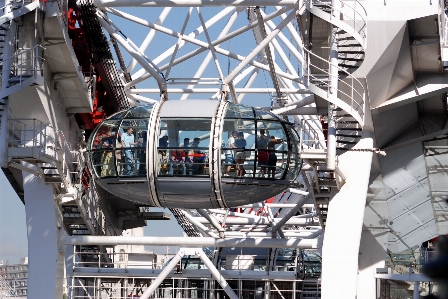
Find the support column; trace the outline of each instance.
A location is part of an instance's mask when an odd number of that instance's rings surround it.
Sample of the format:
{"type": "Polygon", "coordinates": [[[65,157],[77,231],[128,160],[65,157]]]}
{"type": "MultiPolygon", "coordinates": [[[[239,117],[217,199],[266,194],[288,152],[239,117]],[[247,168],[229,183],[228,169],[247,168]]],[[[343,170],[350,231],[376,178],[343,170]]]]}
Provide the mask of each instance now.
{"type": "MultiPolygon", "coordinates": [[[[329,97],[333,98],[337,98],[338,94],[338,81],[339,77],[338,60],[338,36],[337,32],[339,28],[333,25],[331,27],[331,32],[329,44],[330,48],[329,65],[329,71],[330,75],[329,82],[329,97]]],[[[328,126],[327,149],[327,168],[330,170],[334,170],[336,166],[336,122],[333,113],[336,106],[329,102],[328,105],[328,126]]],[[[339,20],[340,10],[340,0],[333,0],[332,3],[333,10],[332,14],[332,18],[339,20]]]]}
{"type": "MultiPolygon", "coordinates": [[[[367,192],[373,152],[369,151],[350,151],[339,156],[339,168],[348,175],[346,182],[339,191],[332,199],[329,204],[328,215],[325,234],[322,251],[322,299],[333,299],[337,298],[346,299],[357,299],[357,283],[359,251],[367,192]]],[[[372,148],[373,142],[372,137],[373,133],[368,131],[363,133],[365,137],[359,142],[355,148],[372,148]]]]}
{"type": "Polygon", "coordinates": [[[72,282],[73,284],[73,277],[74,257],[74,246],[70,244],[66,244],[65,253],[65,272],[67,288],[68,295],[70,294],[71,290],[73,287],[72,282]]]}
{"type": "Polygon", "coordinates": [[[41,179],[32,174],[26,172],[22,172],[27,226],[29,267],[28,268],[28,298],[52,298],[59,299],[63,296],[62,292],[63,278],[59,274],[61,269],[57,270],[63,263],[57,261],[61,258],[58,246],[58,238],[57,217],[55,207],[55,201],[52,186],[44,184],[41,179]]]}
{"type": "Polygon", "coordinates": [[[419,282],[417,281],[415,282],[414,283],[413,298],[414,299],[418,299],[420,298],[419,293],[419,282]]]}
{"type": "Polygon", "coordinates": [[[385,268],[385,259],[387,255],[387,245],[389,232],[383,229],[378,229],[376,230],[363,230],[361,236],[361,241],[359,249],[358,268],[357,294],[358,298],[369,299],[377,299],[376,295],[377,283],[376,279],[373,278],[373,274],[376,272],[376,268],[385,268]]]}
{"type": "Polygon", "coordinates": [[[128,280],[128,278],[124,278],[122,279],[121,288],[121,296],[122,298],[126,298],[127,294],[128,280]]]}

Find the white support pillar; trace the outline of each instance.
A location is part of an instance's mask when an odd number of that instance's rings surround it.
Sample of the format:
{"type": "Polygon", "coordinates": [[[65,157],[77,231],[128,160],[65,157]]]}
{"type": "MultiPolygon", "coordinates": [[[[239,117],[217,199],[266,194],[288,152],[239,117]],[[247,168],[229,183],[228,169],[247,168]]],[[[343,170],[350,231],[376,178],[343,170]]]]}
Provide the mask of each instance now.
{"type": "Polygon", "coordinates": [[[70,244],[66,244],[65,253],[65,275],[68,292],[70,295],[70,290],[72,289],[73,285],[72,286],[73,281],[73,277],[74,259],[75,258],[74,251],[74,246],[70,244]]]}
{"type": "Polygon", "coordinates": [[[387,245],[389,232],[383,229],[379,229],[375,230],[362,230],[361,241],[359,249],[358,268],[357,294],[358,298],[369,299],[377,299],[376,295],[377,283],[376,279],[373,278],[377,268],[385,268],[385,259],[387,255],[387,245]]]}
{"type": "Polygon", "coordinates": [[[197,249],[196,253],[200,258],[216,280],[218,282],[229,297],[231,299],[239,299],[238,297],[224,278],[205,254],[202,249],[197,249]]]}
{"type": "Polygon", "coordinates": [[[419,293],[419,282],[417,281],[415,282],[414,283],[413,298],[414,299],[418,299],[420,298],[419,293]]]}
{"type": "Polygon", "coordinates": [[[184,255],[184,250],[182,249],[181,248],[168,264],[161,272],[158,276],[145,291],[140,297],[140,299],[149,299],[152,294],[163,281],[166,277],[182,258],[184,255]]]}
{"type": "Polygon", "coordinates": [[[58,275],[62,272],[57,268],[63,266],[63,261],[57,261],[64,256],[59,253],[58,242],[59,234],[57,224],[57,217],[55,207],[55,201],[52,186],[44,184],[41,179],[32,174],[22,171],[27,226],[29,267],[28,268],[28,298],[39,298],[58,299],[63,297],[62,290],[63,276],[58,275]]]}
{"type": "MultiPolygon", "coordinates": [[[[339,191],[332,199],[329,204],[326,228],[322,251],[322,299],[336,299],[336,298],[347,299],[362,298],[357,296],[357,283],[359,250],[369,178],[373,153],[370,151],[349,151],[339,157],[339,167],[347,176],[346,182],[339,191]]],[[[370,136],[362,139],[355,148],[372,148],[374,142],[370,136]]]]}

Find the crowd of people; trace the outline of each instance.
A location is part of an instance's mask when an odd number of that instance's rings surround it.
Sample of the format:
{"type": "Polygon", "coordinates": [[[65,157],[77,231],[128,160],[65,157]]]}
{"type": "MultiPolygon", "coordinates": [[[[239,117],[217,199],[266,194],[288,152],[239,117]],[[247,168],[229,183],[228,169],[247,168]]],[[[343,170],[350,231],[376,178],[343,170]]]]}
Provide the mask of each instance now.
{"type": "Polygon", "coordinates": [[[164,174],[163,170],[169,167],[168,175],[174,175],[175,171],[179,168],[181,169],[183,175],[200,175],[204,174],[206,159],[206,154],[199,149],[200,139],[201,138],[195,137],[190,145],[190,138],[184,138],[184,141],[177,149],[163,150],[163,148],[169,148],[168,139],[166,135],[159,139],[159,174],[164,174]]]}
{"type": "MultiPolygon", "coordinates": [[[[225,154],[225,170],[224,175],[228,177],[233,165],[235,168],[235,174],[237,177],[241,177],[245,176],[246,172],[244,165],[246,159],[250,158],[252,152],[250,149],[246,149],[247,143],[243,132],[232,131],[230,136],[227,142],[225,154]]],[[[274,178],[277,159],[275,152],[275,146],[283,142],[284,141],[273,136],[267,137],[265,129],[261,129],[260,134],[256,137],[257,159],[258,165],[260,168],[259,177],[264,177],[266,173],[268,178],[274,178]]]]}
{"type": "MultiPolygon", "coordinates": [[[[103,133],[98,133],[93,142],[93,149],[102,149],[93,153],[93,160],[96,172],[102,177],[119,175],[126,176],[135,175],[146,176],[146,153],[147,131],[141,131],[136,135],[133,127],[128,127],[125,132],[116,133],[109,130],[103,133]],[[115,159],[113,154],[115,151],[115,159]]],[[[190,138],[184,138],[177,148],[170,148],[169,143],[169,137],[165,135],[160,138],[157,151],[158,157],[158,175],[171,175],[180,174],[184,176],[189,175],[203,175],[208,157],[200,148],[201,139],[196,136],[190,144],[190,138]]],[[[223,176],[228,176],[233,167],[237,178],[246,176],[245,161],[251,157],[252,152],[248,145],[243,132],[232,131],[226,145],[223,145],[225,158],[223,176]]],[[[267,137],[265,129],[261,129],[256,137],[257,161],[257,167],[259,167],[258,177],[274,178],[277,161],[277,157],[275,153],[275,147],[284,141],[273,136],[267,137]]]]}
{"type": "Polygon", "coordinates": [[[93,152],[93,161],[96,171],[101,177],[114,176],[117,174],[127,176],[137,173],[140,175],[146,175],[146,149],[147,131],[142,131],[137,134],[138,139],[135,141],[134,128],[132,127],[128,127],[125,133],[119,132],[116,134],[112,130],[108,130],[104,133],[98,133],[93,142],[92,148],[100,151],[93,152]],[[116,168],[113,153],[115,151],[116,168]],[[144,147],[141,149],[132,149],[132,148],[144,147]]]}

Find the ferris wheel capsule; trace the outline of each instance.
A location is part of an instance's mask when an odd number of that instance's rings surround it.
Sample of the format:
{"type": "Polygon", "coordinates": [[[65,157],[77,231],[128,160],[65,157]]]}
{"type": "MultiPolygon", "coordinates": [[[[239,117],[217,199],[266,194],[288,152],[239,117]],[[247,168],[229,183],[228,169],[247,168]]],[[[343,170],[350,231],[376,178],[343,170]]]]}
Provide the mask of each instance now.
{"type": "Polygon", "coordinates": [[[168,101],[134,107],[117,113],[104,120],[91,134],[87,146],[89,168],[97,184],[114,195],[141,205],[172,208],[226,208],[263,201],[281,192],[293,184],[300,171],[301,163],[299,152],[299,137],[292,124],[267,111],[243,105],[223,101],[201,100],[188,100],[186,101],[168,101]]]}

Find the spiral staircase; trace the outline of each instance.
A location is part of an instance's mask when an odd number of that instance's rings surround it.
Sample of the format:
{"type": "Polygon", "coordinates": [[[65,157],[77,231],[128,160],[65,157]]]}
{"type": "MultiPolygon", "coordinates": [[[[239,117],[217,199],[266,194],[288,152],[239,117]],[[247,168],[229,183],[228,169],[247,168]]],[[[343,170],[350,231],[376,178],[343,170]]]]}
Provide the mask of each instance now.
{"type": "MultiPolygon", "coordinates": [[[[366,13],[362,5],[357,1],[346,3],[339,0],[329,1],[313,0],[303,4],[306,9],[303,14],[298,16],[298,22],[302,27],[310,30],[303,30],[302,35],[304,43],[304,53],[305,62],[303,74],[305,86],[315,95],[316,106],[324,111],[331,103],[333,108],[329,112],[328,118],[334,120],[336,125],[336,156],[350,150],[357,144],[361,137],[364,120],[365,92],[363,84],[351,74],[357,70],[364,60],[366,41],[366,13]],[[337,65],[332,65],[329,59],[331,46],[329,37],[333,34],[337,50],[337,65]],[[331,78],[337,78],[337,88],[331,85],[331,78]],[[333,70],[337,69],[337,73],[333,70]]],[[[319,221],[323,229],[325,228],[331,189],[335,188],[340,189],[346,180],[340,171],[327,169],[327,149],[318,147],[317,143],[309,148],[304,148],[301,153],[302,157],[311,167],[305,168],[302,172],[304,180],[313,196],[316,212],[319,217],[319,221]]],[[[302,128],[308,136],[306,128],[302,128]]]]}

